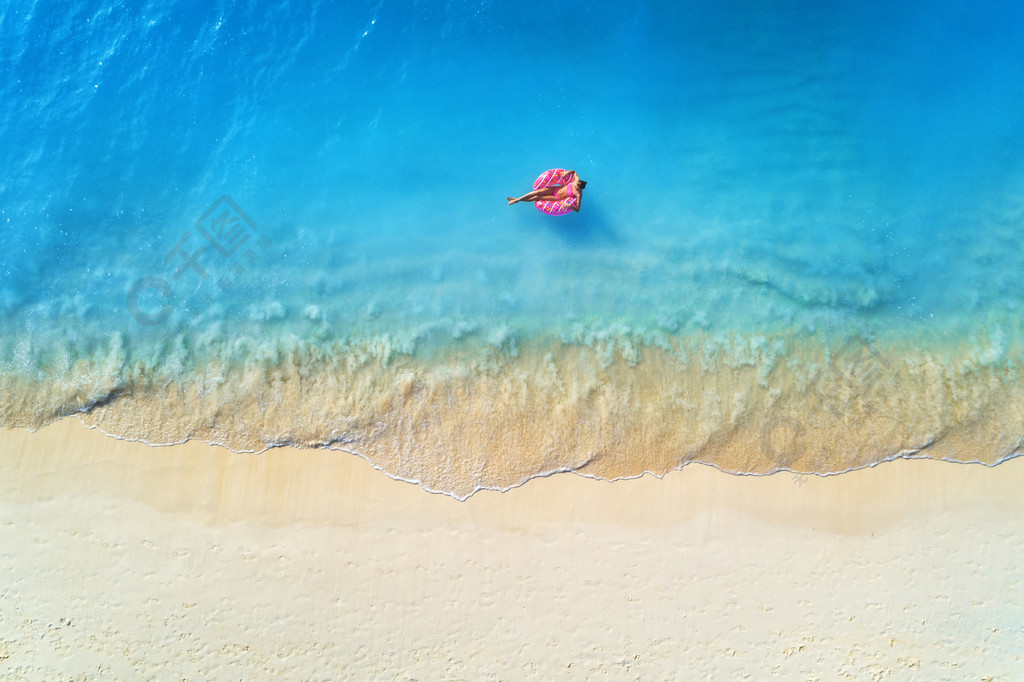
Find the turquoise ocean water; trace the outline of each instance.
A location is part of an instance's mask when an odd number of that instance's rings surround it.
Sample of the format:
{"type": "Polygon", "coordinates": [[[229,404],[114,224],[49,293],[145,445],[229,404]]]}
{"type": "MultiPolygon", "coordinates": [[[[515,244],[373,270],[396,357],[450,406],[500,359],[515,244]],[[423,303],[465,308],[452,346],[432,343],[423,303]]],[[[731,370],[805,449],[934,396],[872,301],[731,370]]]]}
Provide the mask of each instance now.
{"type": "Polygon", "coordinates": [[[113,435],[161,445],[196,438],[248,452],[285,444],[356,452],[390,474],[460,497],[562,469],[610,478],[662,472],[699,460],[745,474],[785,469],[832,473],[903,455],[995,463],[1018,454],[1024,435],[1020,321],[1024,303],[1024,6],[1016,2],[644,2],[528,7],[492,2],[197,3],[0,3],[0,390],[0,424],[35,427],[72,413],[113,435]],[[582,212],[555,219],[504,197],[527,192],[538,173],[572,167],[588,182],[582,212]]]}

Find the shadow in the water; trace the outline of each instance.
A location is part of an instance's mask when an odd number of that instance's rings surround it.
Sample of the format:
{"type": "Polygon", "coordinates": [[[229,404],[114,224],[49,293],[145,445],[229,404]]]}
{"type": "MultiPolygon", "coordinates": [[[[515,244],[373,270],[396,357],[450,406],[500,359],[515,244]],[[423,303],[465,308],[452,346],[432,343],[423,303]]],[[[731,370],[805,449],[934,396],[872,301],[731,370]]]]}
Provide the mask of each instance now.
{"type": "Polygon", "coordinates": [[[530,218],[530,223],[554,235],[566,245],[574,247],[603,246],[619,244],[622,240],[613,223],[597,202],[587,202],[579,213],[572,213],[562,216],[550,216],[534,210],[530,218]]]}

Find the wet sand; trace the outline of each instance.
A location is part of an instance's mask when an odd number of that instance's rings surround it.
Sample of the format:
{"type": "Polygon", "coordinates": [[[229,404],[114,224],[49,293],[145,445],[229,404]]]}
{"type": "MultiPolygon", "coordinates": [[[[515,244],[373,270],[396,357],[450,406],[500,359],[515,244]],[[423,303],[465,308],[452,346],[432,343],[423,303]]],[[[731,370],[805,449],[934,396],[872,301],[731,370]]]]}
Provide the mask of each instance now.
{"type": "Polygon", "coordinates": [[[0,431],[0,610],[0,675],[6,679],[159,677],[268,679],[278,677],[580,679],[607,674],[617,678],[856,677],[1009,679],[1023,662],[1024,631],[1019,622],[1024,571],[1017,560],[1024,548],[1024,463],[1017,459],[993,467],[928,460],[900,460],[836,476],[735,476],[698,464],[667,474],[609,483],[569,473],[536,479],[505,493],[480,492],[463,502],[388,477],[358,457],[338,452],[281,448],[255,456],[197,443],[158,448],[112,439],[69,418],[32,433],[18,429],[0,431]]]}

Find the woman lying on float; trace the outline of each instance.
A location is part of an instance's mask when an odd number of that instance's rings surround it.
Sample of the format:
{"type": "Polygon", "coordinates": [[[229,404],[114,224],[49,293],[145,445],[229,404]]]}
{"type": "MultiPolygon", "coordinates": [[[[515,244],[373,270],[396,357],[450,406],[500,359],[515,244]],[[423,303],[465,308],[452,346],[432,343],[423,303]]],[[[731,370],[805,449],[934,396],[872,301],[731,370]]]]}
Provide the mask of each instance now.
{"type": "Polygon", "coordinates": [[[534,190],[518,198],[507,197],[509,206],[524,201],[534,202],[536,207],[540,210],[551,215],[562,215],[571,210],[580,211],[583,190],[587,185],[586,181],[581,180],[574,170],[553,169],[547,171],[537,178],[533,185],[534,190]]]}

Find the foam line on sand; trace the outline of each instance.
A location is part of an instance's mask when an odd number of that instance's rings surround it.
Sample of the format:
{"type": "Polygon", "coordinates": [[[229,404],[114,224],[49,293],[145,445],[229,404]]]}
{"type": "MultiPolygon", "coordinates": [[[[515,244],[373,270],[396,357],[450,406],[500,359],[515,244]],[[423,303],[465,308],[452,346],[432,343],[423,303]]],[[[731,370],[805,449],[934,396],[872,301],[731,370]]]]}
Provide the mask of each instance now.
{"type": "Polygon", "coordinates": [[[187,679],[292,677],[584,679],[603,674],[624,678],[764,677],[905,676],[1009,679],[1022,663],[1024,632],[1019,621],[1024,571],[1017,560],[1024,548],[1024,463],[1018,459],[993,467],[927,460],[897,461],[835,477],[735,476],[696,464],[668,475],[609,483],[566,473],[532,481],[506,493],[481,492],[463,503],[389,478],[357,457],[335,452],[283,448],[252,456],[198,443],[159,448],[113,439],[68,418],[37,431],[0,431],[0,678],[21,679],[161,677],[172,672],[187,679]]]}

